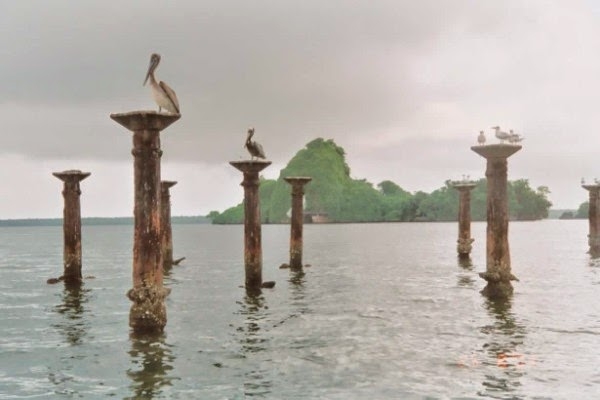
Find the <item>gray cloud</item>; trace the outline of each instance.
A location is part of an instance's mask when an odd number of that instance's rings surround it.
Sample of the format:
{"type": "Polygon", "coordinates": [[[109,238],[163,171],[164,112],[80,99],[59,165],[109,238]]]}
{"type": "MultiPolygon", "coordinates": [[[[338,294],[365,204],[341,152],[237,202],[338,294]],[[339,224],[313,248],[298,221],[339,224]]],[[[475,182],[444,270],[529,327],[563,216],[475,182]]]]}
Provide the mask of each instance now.
{"type": "MultiPolygon", "coordinates": [[[[258,138],[273,161],[282,164],[306,143],[318,136],[333,138],[345,148],[356,172],[364,171],[368,179],[386,178],[391,170],[411,170],[418,179],[391,173],[401,185],[437,188],[456,169],[481,169],[481,163],[467,150],[478,130],[498,124],[526,134],[526,148],[515,165],[541,183],[566,189],[570,180],[594,172],[596,156],[588,150],[600,146],[600,138],[594,131],[599,122],[595,109],[600,92],[596,77],[600,64],[599,14],[587,2],[531,1],[480,2],[475,0],[350,2],[341,0],[292,2],[271,0],[255,2],[236,1],[110,2],[101,1],[36,3],[27,1],[2,3],[0,18],[0,73],[4,84],[0,96],[0,115],[6,134],[0,135],[0,154],[20,154],[31,160],[62,160],[129,161],[129,134],[108,118],[109,113],[154,108],[148,88],[141,87],[151,51],[164,56],[156,74],[178,92],[183,118],[164,133],[165,162],[220,165],[241,155],[246,126],[255,125],[258,138]],[[535,172],[549,160],[562,169],[551,176],[535,172]]],[[[576,202],[573,194],[555,194],[563,202],[576,202]]]]}

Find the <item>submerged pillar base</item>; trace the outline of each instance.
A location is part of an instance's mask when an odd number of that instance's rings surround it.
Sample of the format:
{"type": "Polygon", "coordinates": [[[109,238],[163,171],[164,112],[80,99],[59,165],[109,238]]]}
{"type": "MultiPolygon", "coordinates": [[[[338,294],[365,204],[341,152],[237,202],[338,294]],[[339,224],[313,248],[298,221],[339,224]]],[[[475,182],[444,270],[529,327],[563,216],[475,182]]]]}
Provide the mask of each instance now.
{"type": "Polygon", "coordinates": [[[485,272],[479,274],[480,277],[487,281],[487,285],[480,293],[491,299],[505,299],[511,296],[513,292],[513,287],[510,281],[519,281],[510,271],[507,271],[506,267],[495,266],[489,269],[485,272]]]}
{"type": "Polygon", "coordinates": [[[589,252],[592,256],[596,257],[600,256],[600,236],[596,235],[591,235],[591,233],[588,237],[589,252]]]}
{"type": "Polygon", "coordinates": [[[130,317],[129,324],[135,333],[162,332],[167,322],[166,307],[164,301],[170,292],[169,288],[154,286],[140,286],[129,290],[127,296],[133,303],[130,310],[130,317]]]}
{"type": "Polygon", "coordinates": [[[473,238],[465,239],[461,238],[457,240],[457,250],[459,257],[464,258],[468,258],[472,250],[472,244],[475,240],[473,238]]]}

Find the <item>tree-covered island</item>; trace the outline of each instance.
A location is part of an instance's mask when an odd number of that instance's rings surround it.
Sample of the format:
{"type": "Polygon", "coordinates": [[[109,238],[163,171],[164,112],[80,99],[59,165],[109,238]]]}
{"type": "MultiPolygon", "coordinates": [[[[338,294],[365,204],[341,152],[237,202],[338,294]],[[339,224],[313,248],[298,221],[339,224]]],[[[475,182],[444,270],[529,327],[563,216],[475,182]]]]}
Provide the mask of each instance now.
{"type": "MultiPolygon", "coordinates": [[[[451,181],[446,181],[444,186],[430,193],[420,191],[411,193],[403,189],[397,184],[388,180],[381,182],[375,186],[364,179],[351,179],[350,168],[346,162],[344,149],[331,140],[317,138],[309,143],[295,155],[281,172],[277,180],[261,179],[259,192],[261,204],[261,218],[264,223],[280,223],[288,221],[288,212],[290,208],[290,185],[284,181],[284,177],[293,176],[308,176],[314,178],[305,188],[305,214],[324,216],[331,222],[401,222],[424,221],[453,221],[457,220],[458,200],[458,193],[451,185],[451,181]]],[[[516,220],[534,220],[546,218],[551,204],[548,198],[549,190],[544,185],[533,190],[526,179],[508,181],[508,189],[510,218],[516,220]]],[[[486,220],[486,179],[479,179],[471,194],[471,211],[473,220],[486,220]]],[[[243,223],[243,203],[222,212],[213,211],[207,216],[216,224],[234,224],[243,223]]]]}

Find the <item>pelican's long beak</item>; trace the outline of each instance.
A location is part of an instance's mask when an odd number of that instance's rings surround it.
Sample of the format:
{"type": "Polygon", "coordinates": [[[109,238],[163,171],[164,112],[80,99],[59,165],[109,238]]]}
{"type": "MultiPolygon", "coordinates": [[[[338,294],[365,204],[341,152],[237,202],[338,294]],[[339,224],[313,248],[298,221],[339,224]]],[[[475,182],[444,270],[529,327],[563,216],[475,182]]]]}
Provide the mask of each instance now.
{"type": "Polygon", "coordinates": [[[153,72],[156,67],[157,63],[153,60],[151,60],[149,66],[145,79],[143,85],[144,86],[147,82],[150,76],[153,72]]]}

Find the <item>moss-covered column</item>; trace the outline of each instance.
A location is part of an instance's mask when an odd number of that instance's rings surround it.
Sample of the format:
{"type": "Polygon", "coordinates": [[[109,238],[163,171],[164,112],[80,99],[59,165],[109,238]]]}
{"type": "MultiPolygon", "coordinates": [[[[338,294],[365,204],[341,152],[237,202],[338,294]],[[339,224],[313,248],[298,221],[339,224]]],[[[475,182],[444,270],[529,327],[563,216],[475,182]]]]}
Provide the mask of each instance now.
{"type": "Polygon", "coordinates": [[[252,292],[259,291],[262,285],[262,254],[261,231],[260,205],[259,192],[259,172],[270,165],[270,161],[257,160],[249,161],[233,161],[229,163],[243,173],[243,181],[241,184],[244,188],[244,251],[245,273],[245,285],[247,290],[252,292]]]}
{"type": "Polygon", "coordinates": [[[64,272],[62,278],[66,284],[80,284],[82,280],[82,260],[81,237],[80,185],[79,182],[88,177],[91,173],[77,170],[69,170],[52,174],[63,182],[63,195],[64,199],[63,220],[64,246],[63,252],[64,266],[64,272]]]}
{"type": "Polygon", "coordinates": [[[452,186],[459,192],[458,230],[457,251],[460,258],[468,258],[472,249],[472,244],[474,240],[471,236],[471,221],[470,198],[471,190],[477,185],[471,181],[459,181],[457,182],[453,182],[452,186]]]}
{"type": "Polygon", "coordinates": [[[487,218],[486,241],[486,272],[479,275],[488,282],[482,293],[487,297],[496,299],[508,298],[514,291],[510,280],[518,280],[511,272],[511,267],[508,237],[508,220],[507,169],[507,158],[522,148],[520,145],[498,144],[475,146],[470,148],[487,160],[486,174],[487,182],[487,218]]]}
{"type": "Polygon", "coordinates": [[[134,180],[134,230],[133,265],[133,288],[126,294],[133,303],[130,312],[130,325],[135,333],[162,332],[167,321],[166,310],[164,300],[169,292],[163,285],[163,271],[161,245],[160,202],[161,198],[160,179],[160,161],[162,153],[160,146],[160,132],[179,119],[181,115],[171,114],[160,114],[154,111],[135,111],[130,113],[112,114],[111,118],[126,128],[133,132],[134,180]]]}
{"type": "Polygon", "coordinates": [[[171,268],[173,264],[173,249],[172,236],[171,215],[170,192],[170,188],[176,184],[176,181],[161,181],[161,243],[163,259],[163,269],[167,270],[171,268]]]}
{"type": "Polygon", "coordinates": [[[600,184],[583,184],[582,187],[589,191],[589,212],[588,216],[589,222],[589,228],[588,241],[590,254],[595,257],[600,256],[600,184]]]}
{"type": "Polygon", "coordinates": [[[291,194],[292,198],[290,237],[290,258],[289,267],[295,269],[302,268],[303,236],[303,204],[304,186],[313,179],[309,177],[286,177],[285,180],[292,186],[292,190],[291,194]]]}

